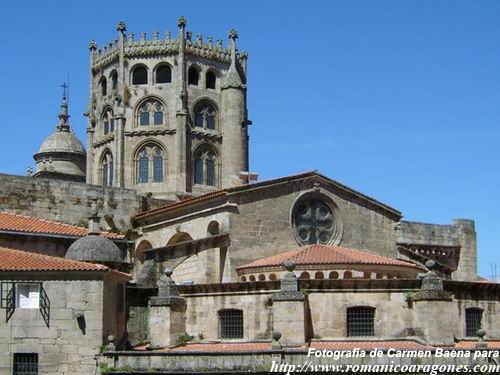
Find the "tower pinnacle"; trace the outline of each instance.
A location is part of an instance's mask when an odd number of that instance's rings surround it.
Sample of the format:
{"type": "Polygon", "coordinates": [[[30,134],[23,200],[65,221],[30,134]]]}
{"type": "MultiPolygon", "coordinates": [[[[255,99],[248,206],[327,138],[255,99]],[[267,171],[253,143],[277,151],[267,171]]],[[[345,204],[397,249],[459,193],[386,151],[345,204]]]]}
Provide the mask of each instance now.
{"type": "Polygon", "coordinates": [[[68,86],[66,82],[64,82],[61,86],[63,89],[63,93],[59,117],[59,124],[57,127],[58,131],[65,131],[69,132],[70,130],[70,126],[68,122],[69,116],[68,112],[67,93],[68,86]]]}

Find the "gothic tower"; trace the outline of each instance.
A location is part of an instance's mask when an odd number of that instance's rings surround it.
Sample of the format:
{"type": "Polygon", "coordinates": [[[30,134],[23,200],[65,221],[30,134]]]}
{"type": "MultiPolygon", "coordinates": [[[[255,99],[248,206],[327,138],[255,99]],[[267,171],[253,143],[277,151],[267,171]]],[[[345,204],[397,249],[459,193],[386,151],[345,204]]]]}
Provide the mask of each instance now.
{"type": "Polygon", "coordinates": [[[212,36],[205,43],[200,33],[195,40],[186,28],[186,20],[182,16],[178,21],[178,36],[174,39],[168,31],[163,38],[155,31],[149,40],[143,32],[137,41],[132,33],[126,34],[125,24],[121,21],[118,26],[118,39],[98,51],[95,41],[90,43],[90,63],[91,67],[90,96],[88,115],[87,183],[130,188],[159,197],[170,199],[199,194],[244,183],[240,177],[248,171],[248,148],[246,94],[246,53],[236,51],[237,32],[231,29],[228,49],[219,39],[214,46],[212,36]]]}

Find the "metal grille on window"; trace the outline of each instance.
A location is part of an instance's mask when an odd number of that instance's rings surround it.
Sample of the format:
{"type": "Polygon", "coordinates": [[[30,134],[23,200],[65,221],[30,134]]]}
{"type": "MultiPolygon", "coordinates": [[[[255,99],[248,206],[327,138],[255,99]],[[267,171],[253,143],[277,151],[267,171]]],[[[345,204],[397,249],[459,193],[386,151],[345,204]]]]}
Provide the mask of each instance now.
{"type": "Polygon", "coordinates": [[[234,339],[243,338],[243,314],[242,310],[230,309],[226,310],[219,311],[220,338],[225,339],[234,339]]]}
{"type": "Polygon", "coordinates": [[[14,353],[13,368],[13,375],[34,375],[38,374],[38,353],[14,353]]]}
{"type": "Polygon", "coordinates": [[[347,309],[347,336],[353,337],[354,336],[374,336],[374,321],[375,309],[370,307],[355,307],[347,309]]]}
{"type": "Polygon", "coordinates": [[[14,287],[15,283],[11,282],[2,282],[1,285],[1,303],[0,307],[3,309],[7,308],[8,295],[11,290],[14,287]]]}
{"type": "Polygon", "coordinates": [[[469,337],[473,337],[477,336],[477,331],[481,328],[482,316],[482,310],[477,308],[469,308],[465,310],[466,328],[466,336],[469,337]]]}

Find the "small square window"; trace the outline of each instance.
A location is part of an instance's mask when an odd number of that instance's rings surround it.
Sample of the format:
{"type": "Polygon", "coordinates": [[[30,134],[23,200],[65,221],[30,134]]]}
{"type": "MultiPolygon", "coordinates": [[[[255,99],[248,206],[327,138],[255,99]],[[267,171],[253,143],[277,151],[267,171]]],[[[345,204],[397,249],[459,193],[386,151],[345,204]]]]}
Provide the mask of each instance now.
{"type": "Polygon", "coordinates": [[[38,375],[38,353],[14,353],[13,368],[13,375],[38,375]]]}
{"type": "Polygon", "coordinates": [[[16,305],[18,308],[31,309],[40,309],[40,284],[30,283],[20,283],[16,285],[16,305]]]}

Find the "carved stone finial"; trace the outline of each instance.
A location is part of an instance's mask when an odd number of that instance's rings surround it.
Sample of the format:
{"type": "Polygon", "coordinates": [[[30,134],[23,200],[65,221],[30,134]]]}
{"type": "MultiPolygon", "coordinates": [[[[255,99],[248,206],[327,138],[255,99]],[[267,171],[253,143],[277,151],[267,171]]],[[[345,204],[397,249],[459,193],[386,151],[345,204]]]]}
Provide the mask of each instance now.
{"type": "Polygon", "coordinates": [[[169,31],[165,32],[165,40],[171,40],[171,33],[172,32],[169,31]]]}
{"type": "Polygon", "coordinates": [[[28,166],[27,171],[27,175],[28,177],[32,177],[33,170],[31,166],[28,166]]]}
{"type": "Polygon", "coordinates": [[[97,45],[95,40],[92,40],[89,44],[89,50],[93,52],[94,51],[97,49],[97,45]]]}
{"type": "Polygon", "coordinates": [[[173,270],[169,268],[165,268],[164,273],[168,278],[171,278],[172,274],[173,274],[173,270]]]}
{"type": "Polygon", "coordinates": [[[207,43],[209,47],[209,48],[213,48],[213,38],[212,36],[208,36],[207,39],[207,43]]]}
{"type": "Polygon", "coordinates": [[[115,343],[115,336],[113,335],[109,335],[107,338],[108,343],[107,346],[108,351],[114,351],[116,350],[115,343]]]}
{"type": "Polygon", "coordinates": [[[141,31],[140,36],[141,41],[145,41],[146,39],[146,32],[142,32],[141,31]]]}
{"type": "Polygon", "coordinates": [[[200,47],[204,46],[203,45],[203,36],[200,32],[198,35],[197,33],[197,45],[200,47]]]}
{"type": "Polygon", "coordinates": [[[282,336],[281,332],[277,331],[274,331],[272,335],[272,346],[271,344],[272,349],[281,349],[282,347],[282,346],[279,342],[282,336]]]}
{"type": "Polygon", "coordinates": [[[192,39],[192,33],[191,31],[187,31],[186,34],[186,39],[189,41],[193,40],[192,39]]]}
{"type": "Polygon", "coordinates": [[[291,272],[293,272],[296,266],[296,263],[290,260],[288,260],[284,262],[283,265],[286,271],[291,272]]]}
{"type": "Polygon", "coordinates": [[[487,348],[487,344],[484,340],[484,338],[486,334],[486,330],[482,328],[480,328],[477,332],[478,340],[477,344],[474,346],[478,349],[485,348],[487,348]]]}
{"type": "Polygon", "coordinates": [[[126,26],[124,21],[120,21],[117,26],[117,31],[122,32],[120,33],[124,33],[126,30],[126,26]]]}
{"type": "Polygon", "coordinates": [[[243,59],[247,59],[248,57],[248,52],[244,51],[243,50],[240,54],[240,57],[243,59]]]}
{"type": "Polygon", "coordinates": [[[433,270],[435,266],[435,262],[432,260],[427,260],[425,263],[426,268],[430,269],[428,270],[433,270]]]}
{"type": "Polygon", "coordinates": [[[153,31],[152,36],[154,41],[157,41],[158,40],[159,32],[157,31],[153,31]]]}
{"type": "Polygon", "coordinates": [[[223,42],[223,40],[222,39],[218,39],[217,42],[217,46],[215,47],[219,50],[222,50],[223,42]]]}
{"type": "Polygon", "coordinates": [[[184,28],[186,26],[187,22],[186,18],[184,16],[180,16],[182,17],[179,17],[178,22],[178,27],[180,28],[184,28]]]}
{"type": "Polygon", "coordinates": [[[238,37],[238,33],[235,29],[231,29],[229,32],[229,39],[234,40],[236,40],[238,37]]]}

